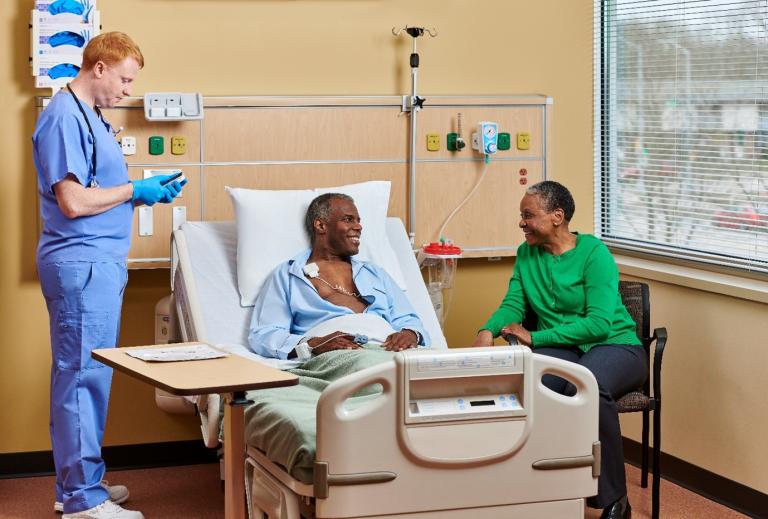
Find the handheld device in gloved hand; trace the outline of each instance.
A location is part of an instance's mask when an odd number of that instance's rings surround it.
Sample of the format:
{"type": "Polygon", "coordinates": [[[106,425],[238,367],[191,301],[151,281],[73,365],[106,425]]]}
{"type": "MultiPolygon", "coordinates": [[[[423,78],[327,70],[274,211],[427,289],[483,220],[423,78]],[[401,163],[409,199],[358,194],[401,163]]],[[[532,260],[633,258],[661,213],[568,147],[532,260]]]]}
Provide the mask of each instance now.
{"type": "Polygon", "coordinates": [[[184,172],[179,171],[171,175],[168,175],[166,180],[162,182],[163,185],[167,185],[172,182],[176,181],[182,186],[186,184],[187,180],[183,173],[184,172]]]}
{"type": "Polygon", "coordinates": [[[166,190],[166,194],[162,200],[159,201],[162,203],[171,203],[175,197],[181,193],[183,187],[187,182],[187,178],[180,172],[174,174],[167,180],[162,183],[166,190]]]}
{"type": "Polygon", "coordinates": [[[181,192],[182,188],[186,181],[181,172],[170,175],[157,175],[141,180],[130,181],[133,185],[133,189],[132,202],[140,202],[148,206],[151,206],[158,202],[165,203],[169,203],[181,192]],[[181,182],[176,179],[182,179],[181,182]]]}

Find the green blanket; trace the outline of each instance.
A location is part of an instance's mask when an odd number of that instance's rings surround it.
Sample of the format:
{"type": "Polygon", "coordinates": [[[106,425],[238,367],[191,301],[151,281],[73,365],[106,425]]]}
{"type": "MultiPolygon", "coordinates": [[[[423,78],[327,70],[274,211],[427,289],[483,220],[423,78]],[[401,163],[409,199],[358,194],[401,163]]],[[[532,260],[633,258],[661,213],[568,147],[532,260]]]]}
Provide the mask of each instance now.
{"type": "MultiPolygon", "coordinates": [[[[321,392],[332,382],[344,376],[391,359],[394,354],[375,346],[367,346],[361,350],[340,350],[328,352],[312,358],[299,368],[288,371],[299,376],[299,385],[283,388],[249,391],[246,396],[254,402],[245,409],[245,442],[265,453],[270,460],[282,466],[297,480],[310,484],[313,480],[313,467],[316,449],[316,408],[321,392]]],[[[352,410],[375,398],[382,390],[381,385],[371,385],[356,393],[345,402],[345,407],[352,410]]]]}

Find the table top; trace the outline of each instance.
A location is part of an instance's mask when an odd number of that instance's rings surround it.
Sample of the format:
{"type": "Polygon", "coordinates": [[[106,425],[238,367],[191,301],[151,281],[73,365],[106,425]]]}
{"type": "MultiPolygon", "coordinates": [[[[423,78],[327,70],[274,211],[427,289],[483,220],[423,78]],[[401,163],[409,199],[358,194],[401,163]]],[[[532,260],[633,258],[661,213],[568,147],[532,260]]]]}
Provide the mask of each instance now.
{"type": "Polygon", "coordinates": [[[147,362],[127,355],[126,351],[142,348],[181,347],[207,343],[196,342],[132,347],[97,349],[92,352],[93,358],[115,369],[176,395],[194,395],[216,393],[225,393],[294,385],[298,383],[298,376],[268,366],[247,358],[231,354],[224,358],[187,361],[161,362],[147,362]]]}

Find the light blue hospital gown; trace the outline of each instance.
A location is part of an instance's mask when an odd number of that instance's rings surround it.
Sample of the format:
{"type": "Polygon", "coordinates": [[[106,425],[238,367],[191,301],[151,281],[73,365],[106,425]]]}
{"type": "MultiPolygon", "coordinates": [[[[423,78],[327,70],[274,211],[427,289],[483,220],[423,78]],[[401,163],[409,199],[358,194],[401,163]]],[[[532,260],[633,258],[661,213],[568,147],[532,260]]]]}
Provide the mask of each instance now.
{"type": "MultiPolygon", "coordinates": [[[[88,186],[92,175],[92,153],[94,142],[71,94],[61,90],[39,116],[33,138],[33,155],[38,177],[38,187],[43,227],[37,250],[37,267],[49,314],[52,355],[50,419],[50,432],[56,471],[56,500],[64,503],[64,513],[72,513],[94,507],[109,498],[108,492],[100,485],[106,468],[100,454],[106,418],[112,370],[91,358],[91,349],[117,346],[122,299],[127,277],[125,262],[130,243],[133,205],[128,201],[100,214],[69,219],[59,209],[53,187],[71,172],[83,186],[88,186]]],[[[111,133],[111,127],[88,106],[82,103],[96,138],[98,169],[95,176],[102,188],[117,186],[129,182],[127,167],[118,144],[111,133]]]]}
{"type": "MultiPolygon", "coordinates": [[[[304,276],[303,269],[312,251],[307,250],[278,266],[266,281],[255,302],[248,339],[251,349],[261,356],[282,359],[286,359],[306,333],[315,326],[332,318],[355,313],[350,308],[336,305],[322,298],[309,280],[304,276]]],[[[364,312],[378,315],[384,319],[397,331],[407,328],[417,331],[422,337],[422,345],[430,345],[430,339],[421,321],[404,293],[384,270],[373,264],[357,260],[351,258],[353,279],[359,293],[368,305],[364,312]]]]}

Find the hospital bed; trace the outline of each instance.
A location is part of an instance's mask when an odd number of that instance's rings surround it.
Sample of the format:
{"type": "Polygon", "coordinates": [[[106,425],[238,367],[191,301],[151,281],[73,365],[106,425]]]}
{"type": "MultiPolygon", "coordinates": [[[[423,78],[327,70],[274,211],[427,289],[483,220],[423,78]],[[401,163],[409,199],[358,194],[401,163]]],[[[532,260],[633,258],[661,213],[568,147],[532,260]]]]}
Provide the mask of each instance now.
{"type": "MultiPolygon", "coordinates": [[[[331,383],[320,396],[316,412],[316,442],[313,465],[307,477],[298,477],[255,445],[248,444],[245,474],[250,519],[274,519],[371,517],[376,518],[498,517],[529,518],[584,517],[584,498],[596,494],[600,463],[598,435],[598,390],[593,376],[582,366],[534,354],[526,347],[448,349],[400,219],[388,218],[387,235],[400,261],[407,286],[406,292],[432,338],[433,348],[402,352],[383,362],[343,377],[331,383]],[[549,391],[540,382],[545,372],[564,377],[577,386],[576,396],[568,397],[549,391]],[[352,408],[345,404],[356,391],[376,385],[380,390],[363,404],[352,408]]],[[[189,222],[173,233],[173,290],[182,338],[209,342],[233,353],[261,359],[245,347],[251,309],[240,307],[236,282],[236,231],[234,222],[189,222]]],[[[204,441],[210,448],[219,445],[220,395],[203,395],[183,403],[200,414],[204,441]]],[[[158,404],[167,410],[177,406],[169,396],[158,395],[158,404]]],[[[288,368],[284,361],[262,359],[270,364],[288,368]]]]}

